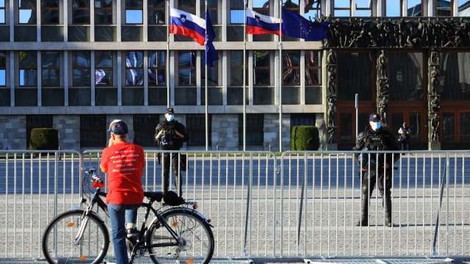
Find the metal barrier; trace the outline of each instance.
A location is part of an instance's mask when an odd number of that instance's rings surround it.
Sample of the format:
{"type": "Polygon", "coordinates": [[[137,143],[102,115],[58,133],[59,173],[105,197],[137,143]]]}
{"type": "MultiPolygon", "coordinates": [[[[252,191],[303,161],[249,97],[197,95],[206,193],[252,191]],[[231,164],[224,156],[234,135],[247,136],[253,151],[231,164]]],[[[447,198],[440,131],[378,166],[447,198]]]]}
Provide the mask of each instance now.
{"type": "MultiPolygon", "coordinates": [[[[186,199],[197,200],[203,213],[212,219],[216,243],[215,258],[265,257],[320,257],[419,256],[458,256],[470,254],[465,238],[470,235],[470,177],[467,172],[470,160],[467,152],[437,151],[407,152],[395,163],[395,168],[392,172],[392,189],[393,227],[383,226],[384,216],[381,199],[376,189],[370,202],[369,227],[354,226],[360,214],[360,192],[359,167],[354,157],[355,152],[284,152],[277,156],[271,152],[194,152],[178,153],[187,155],[186,171],[181,173],[183,184],[182,194],[186,199]]],[[[40,247],[42,233],[49,220],[59,213],[79,204],[81,193],[82,169],[90,167],[98,168],[100,150],[87,150],[80,153],[72,151],[59,151],[52,154],[23,151],[0,151],[0,182],[0,236],[7,238],[0,245],[0,258],[42,258],[40,247]]],[[[146,165],[143,182],[145,190],[162,190],[163,171],[158,158],[159,152],[146,150],[146,165]]]]}

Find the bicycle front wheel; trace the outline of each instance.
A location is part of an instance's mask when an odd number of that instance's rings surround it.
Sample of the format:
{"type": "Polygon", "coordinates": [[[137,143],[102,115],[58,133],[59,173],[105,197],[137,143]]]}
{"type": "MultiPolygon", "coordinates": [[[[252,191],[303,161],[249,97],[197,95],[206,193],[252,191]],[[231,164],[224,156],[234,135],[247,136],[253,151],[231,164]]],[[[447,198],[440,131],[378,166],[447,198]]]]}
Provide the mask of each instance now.
{"type": "Polygon", "coordinates": [[[45,230],[42,240],[42,248],[44,256],[49,263],[101,263],[107,252],[109,244],[109,235],[106,227],[100,218],[93,214],[85,215],[84,210],[75,210],[62,213],[52,220],[45,230]]]}
{"type": "Polygon", "coordinates": [[[154,222],[149,229],[147,236],[148,251],[153,262],[161,264],[166,263],[175,263],[175,260],[179,260],[179,263],[202,263],[207,264],[211,260],[214,249],[214,238],[211,228],[204,218],[192,210],[184,208],[179,208],[163,212],[162,216],[165,218],[168,225],[176,234],[176,238],[172,236],[169,230],[159,221],[154,222]]]}

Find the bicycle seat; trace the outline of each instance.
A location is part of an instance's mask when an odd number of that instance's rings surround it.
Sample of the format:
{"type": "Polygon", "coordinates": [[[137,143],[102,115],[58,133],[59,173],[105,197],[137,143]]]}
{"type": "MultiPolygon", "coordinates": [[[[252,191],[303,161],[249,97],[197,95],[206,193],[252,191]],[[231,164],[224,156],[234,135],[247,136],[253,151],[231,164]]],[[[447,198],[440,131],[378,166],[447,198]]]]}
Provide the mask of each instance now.
{"type": "Polygon", "coordinates": [[[155,192],[144,192],[144,196],[149,199],[149,200],[153,202],[154,201],[161,202],[163,198],[163,192],[159,191],[155,192]]]}

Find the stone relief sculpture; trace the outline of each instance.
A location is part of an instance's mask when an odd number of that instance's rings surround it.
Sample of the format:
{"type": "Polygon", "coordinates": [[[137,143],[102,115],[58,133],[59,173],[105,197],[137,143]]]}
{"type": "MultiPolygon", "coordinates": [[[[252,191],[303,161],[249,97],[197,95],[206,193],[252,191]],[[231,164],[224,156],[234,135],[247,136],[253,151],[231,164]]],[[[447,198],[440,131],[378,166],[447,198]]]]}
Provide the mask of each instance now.
{"type": "Polygon", "coordinates": [[[324,46],[330,48],[366,48],[370,47],[395,48],[399,47],[406,48],[425,48],[446,47],[450,48],[467,47],[470,45],[470,35],[469,30],[470,22],[470,18],[466,17],[444,18],[433,18],[412,17],[408,18],[351,18],[347,20],[324,18],[329,24],[328,38],[324,42],[324,46]]]}
{"type": "Polygon", "coordinates": [[[389,100],[389,80],[386,72],[388,64],[388,59],[386,58],[384,50],[381,51],[377,59],[377,66],[376,64],[377,72],[377,104],[376,102],[377,107],[377,111],[382,117],[384,123],[388,122],[387,121],[387,111],[389,100]]]}
{"type": "Polygon", "coordinates": [[[335,143],[336,119],[336,111],[337,113],[336,106],[337,97],[336,90],[336,55],[334,50],[328,50],[327,55],[327,70],[328,68],[327,91],[326,97],[327,99],[327,109],[326,118],[327,122],[326,126],[327,138],[327,142],[330,144],[335,143]]]}
{"type": "Polygon", "coordinates": [[[428,62],[429,80],[428,103],[428,116],[429,128],[428,139],[430,143],[439,143],[439,128],[440,120],[439,122],[440,102],[440,93],[441,89],[440,74],[440,54],[436,50],[432,50],[429,57],[428,62]]]}

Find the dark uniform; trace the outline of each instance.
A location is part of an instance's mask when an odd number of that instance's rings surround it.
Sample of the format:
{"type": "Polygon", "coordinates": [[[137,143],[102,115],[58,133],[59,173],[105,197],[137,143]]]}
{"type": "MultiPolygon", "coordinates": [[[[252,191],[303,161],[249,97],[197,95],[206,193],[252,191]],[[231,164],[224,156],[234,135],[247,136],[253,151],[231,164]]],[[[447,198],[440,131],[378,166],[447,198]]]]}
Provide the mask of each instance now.
{"type": "Polygon", "coordinates": [[[395,135],[386,127],[381,126],[375,129],[371,128],[371,125],[381,124],[381,120],[379,115],[374,113],[369,116],[369,124],[364,131],[359,134],[356,143],[355,150],[360,150],[365,151],[356,155],[359,162],[360,169],[360,175],[362,183],[361,194],[361,218],[357,225],[362,226],[368,226],[368,217],[369,201],[376,184],[382,197],[382,204],[385,208],[385,226],[392,226],[392,206],[391,199],[392,173],[393,165],[399,158],[399,153],[380,153],[372,151],[391,151],[398,150],[398,146],[395,135]]]}
{"type": "MultiPolygon", "coordinates": [[[[168,121],[165,119],[155,127],[155,138],[157,143],[162,150],[178,150],[183,146],[183,142],[187,140],[187,135],[185,126],[179,122],[175,120],[168,121]]],[[[164,193],[168,192],[169,186],[169,176],[170,162],[174,179],[175,185],[176,185],[180,195],[182,194],[182,181],[179,176],[180,162],[178,153],[164,153],[163,157],[160,156],[159,159],[163,164],[163,176],[164,193]]],[[[173,108],[168,108],[166,115],[170,114],[174,115],[173,108]]]]}

